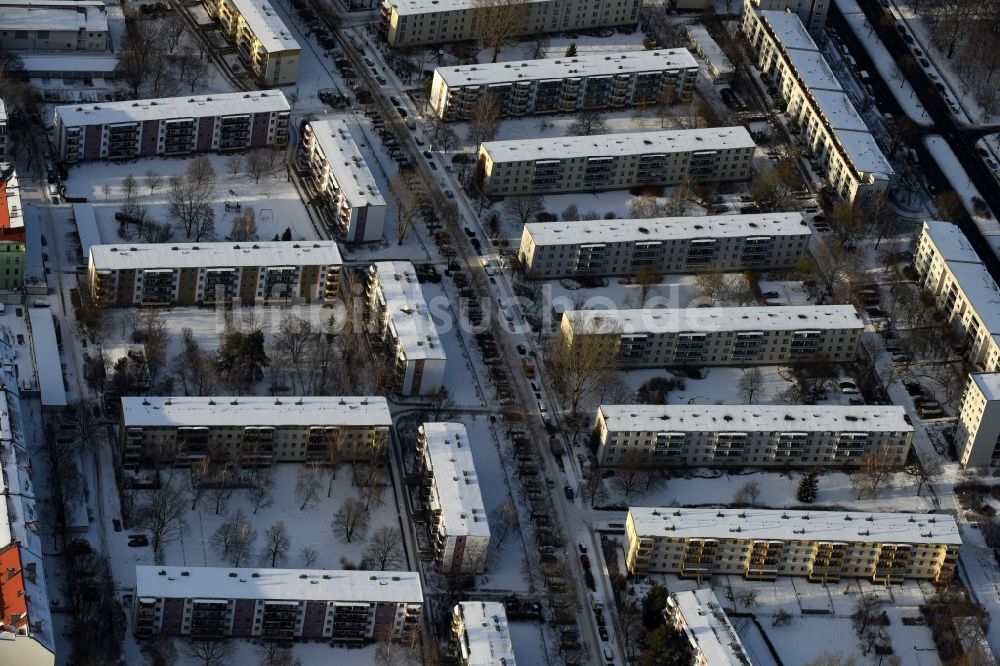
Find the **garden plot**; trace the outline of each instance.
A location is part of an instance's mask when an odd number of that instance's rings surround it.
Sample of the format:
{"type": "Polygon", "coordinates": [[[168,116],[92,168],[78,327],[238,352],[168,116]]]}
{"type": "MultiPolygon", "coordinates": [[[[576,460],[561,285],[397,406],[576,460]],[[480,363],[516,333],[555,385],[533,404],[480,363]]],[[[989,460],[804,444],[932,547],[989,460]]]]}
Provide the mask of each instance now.
{"type": "MultiPolygon", "coordinates": [[[[547,310],[565,311],[577,309],[626,309],[643,307],[641,287],[628,278],[609,277],[605,278],[590,278],[584,283],[571,278],[544,282],[542,286],[542,302],[540,306],[547,310]]],[[[669,274],[663,276],[659,284],[650,288],[648,292],[645,307],[687,307],[699,296],[694,276],[669,274]]]]}
{"type": "MultiPolygon", "coordinates": [[[[726,404],[741,405],[748,402],[739,390],[739,382],[744,372],[742,368],[727,366],[697,368],[691,373],[700,372],[701,378],[692,378],[686,374],[674,373],[660,369],[629,370],[622,373],[623,380],[636,391],[652,378],[664,378],[675,381],[675,386],[666,393],[666,404],[726,404]]],[[[783,366],[756,366],[761,372],[761,383],[753,398],[753,402],[759,404],[784,404],[781,393],[791,386],[792,382],[787,379],[783,366]]]]}

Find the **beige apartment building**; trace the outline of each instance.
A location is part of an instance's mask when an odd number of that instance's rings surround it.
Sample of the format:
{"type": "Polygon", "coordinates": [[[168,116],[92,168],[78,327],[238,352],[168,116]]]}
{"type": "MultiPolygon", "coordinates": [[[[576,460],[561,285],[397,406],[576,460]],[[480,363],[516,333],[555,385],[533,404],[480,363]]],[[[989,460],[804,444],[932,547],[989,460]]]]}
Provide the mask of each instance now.
{"type": "Polygon", "coordinates": [[[488,94],[495,98],[504,116],[520,116],[549,113],[571,113],[581,109],[623,108],[659,102],[669,95],[677,102],[690,102],[698,71],[698,63],[685,48],[614,53],[601,53],[571,57],[440,67],[435,70],[431,91],[431,105],[437,115],[444,120],[467,120],[482,97],[488,94]]]}
{"type": "Polygon", "coordinates": [[[694,666],[752,666],[752,663],[735,629],[730,622],[714,591],[708,587],[699,589],[676,592],[669,595],[664,613],[669,623],[677,630],[683,632],[694,654],[694,666]]]}
{"type": "Polygon", "coordinates": [[[579,310],[566,312],[561,320],[559,336],[562,344],[593,346],[595,338],[617,355],[624,368],[685,366],[766,365],[823,360],[835,363],[854,362],[864,324],[855,308],[848,305],[824,305],[817,306],[731,307],[615,310],[579,310]]]}
{"type": "Polygon", "coordinates": [[[88,271],[90,284],[95,300],[109,306],[143,306],[239,304],[243,305],[286,304],[296,301],[331,303],[339,297],[341,257],[335,241],[249,242],[224,242],[99,245],[91,246],[88,271]]]}
{"type": "Polygon", "coordinates": [[[744,0],[744,15],[752,10],[768,10],[794,13],[798,17],[803,25],[812,33],[817,33],[823,29],[830,4],[829,0],[744,0]]]}
{"type": "Polygon", "coordinates": [[[659,131],[485,142],[479,146],[479,159],[483,167],[483,190],[491,196],[511,196],[630,188],[645,185],[670,185],[679,183],[689,177],[696,181],[740,181],[749,178],[755,145],[747,129],[735,127],[659,131]]]}
{"type": "Polygon", "coordinates": [[[882,584],[919,580],[948,584],[955,574],[961,540],[955,519],[947,514],[890,513],[749,509],[697,509],[674,507],[630,507],[626,522],[625,548],[627,569],[632,575],[669,574],[701,580],[717,575],[736,575],[746,579],[770,581],[785,576],[807,577],[810,582],[836,581],[843,578],[862,578],[882,584]]]}
{"type": "Polygon", "coordinates": [[[274,7],[267,2],[254,2],[250,0],[205,0],[205,9],[210,17],[219,20],[226,38],[235,44],[241,60],[262,87],[293,85],[297,82],[301,47],[286,26],[274,7]]]}
{"type": "Polygon", "coordinates": [[[460,666],[517,666],[514,653],[504,603],[496,601],[468,601],[455,604],[452,613],[450,651],[460,666]]]}
{"type": "Polygon", "coordinates": [[[962,398],[955,435],[955,443],[962,467],[1000,467],[1000,373],[974,373],[970,377],[962,398]]]}
{"type": "Polygon", "coordinates": [[[774,269],[794,266],[808,251],[811,232],[799,212],[744,215],[542,222],[524,224],[518,256],[526,275],[537,280],[587,275],[602,276],[629,276],[647,266],[660,273],[692,273],[706,271],[739,271],[757,269],[774,269]]]}
{"type": "Polygon", "coordinates": [[[866,453],[875,452],[883,462],[900,468],[905,464],[911,445],[913,428],[906,420],[904,408],[895,406],[785,405],[601,405],[598,409],[595,428],[598,438],[597,458],[602,466],[645,465],[669,467],[674,466],[851,467],[858,466],[866,453]]]}
{"type": "Polygon", "coordinates": [[[239,458],[246,464],[270,464],[274,462],[300,462],[312,460],[329,460],[329,451],[336,450],[343,461],[371,459],[372,455],[384,456],[392,420],[385,397],[265,397],[243,396],[201,397],[121,397],[121,443],[124,465],[128,469],[134,469],[160,456],[172,458],[177,466],[188,466],[206,458],[228,460],[239,458]]]}

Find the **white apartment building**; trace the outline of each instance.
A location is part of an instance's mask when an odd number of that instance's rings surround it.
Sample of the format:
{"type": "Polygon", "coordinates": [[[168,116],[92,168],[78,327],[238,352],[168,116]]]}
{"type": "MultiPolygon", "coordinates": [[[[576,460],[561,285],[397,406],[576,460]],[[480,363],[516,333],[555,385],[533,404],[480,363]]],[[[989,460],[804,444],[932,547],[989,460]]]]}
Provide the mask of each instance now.
{"type": "MultiPolygon", "coordinates": [[[[490,20],[491,13],[477,8],[476,0],[382,0],[380,28],[390,46],[401,47],[473,40],[477,38],[477,28],[481,22],[490,20]]],[[[522,18],[511,26],[510,37],[547,33],[585,30],[594,28],[633,25],[638,22],[642,0],[527,0],[522,18]]]]}
{"type": "Polygon", "coordinates": [[[493,196],[509,196],[563,192],[623,189],[645,185],[669,185],[678,183],[689,176],[696,181],[736,181],[749,179],[755,145],[747,129],[735,127],[659,131],[484,142],[479,146],[479,158],[483,166],[483,190],[493,196]]]}
{"type": "Polygon", "coordinates": [[[689,273],[705,271],[737,271],[757,269],[772,269],[794,266],[808,251],[811,232],[799,212],[766,214],[579,221],[562,221],[524,224],[518,256],[527,277],[546,279],[587,275],[607,276],[633,275],[643,267],[650,267],[660,273],[689,273]]]}
{"type": "Polygon", "coordinates": [[[876,452],[880,460],[900,468],[906,463],[914,428],[906,421],[904,408],[898,406],[782,405],[601,405],[598,409],[595,427],[599,440],[597,456],[602,466],[646,465],[695,467],[704,466],[850,467],[859,465],[865,453],[876,452]]]}
{"type": "Polygon", "coordinates": [[[864,207],[871,206],[886,189],[894,173],[878,144],[832,72],[824,57],[796,14],[783,11],[758,11],[748,7],[743,19],[743,29],[756,52],[761,70],[778,89],[787,104],[786,113],[801,130],[801,136],[820,165],[830,186],[847,202],[864,207]]]}
{"type": "Polygon", "coordinates": [[[711,587],[693,590],[672,593],[668,598],[665,613],[674,628],[684,633],[693,652],[696,666],[751,666],[751,661],[736,632],[711,587]]]}
{"type": "Polygon", "coordinates": [[[719,45],[711,36],[708,31],[702,24],[695,23],[685,26],[689,41],[689,48],[696,53],[705,61],[709,73],[714,82],[718,83],[731,81],[735,73],[734,67],[719,45]]]}
{"type": "Polygon", "coordinates": [[[955,435],[955,444],[963,467],[1000,467],[1000,373],[971,373],[961,403],[955,435]]]}
{"type": "Polygon", "coordinates": [[[759,10],[788,11],[795,14],[811,33],[818,33],[823,29],[829,8],[829,0],[745,0],[744,15],[753,10],[759,10]]]}
{"type": "Polygon", "coordinates": [[[269,3],[250,0],[205,0],[205,9],[209,16],[221,23],[225,36],[236,45],[238,54],[246,67],[262,87],[294,85],[297,80],[301,47],[285,25],[278,13],[269,3]]]}
{"type": "Polygon", "coordinates": [[[565,312],[560,325],[560,342],[570,346],[587,345],[586,349],[597,349],[606,344],[609,353],[616,353],[624,368],[698,365],[702,366],[776,364],[822,360],[835,363],[851,362],[855,360],[864,324],[856,309],[849,305],[824,305],[817,306],[731,307],[612,310],[581,310],[565,312]]]}
{"type": "Polygon", "coordinates": [[[0,162],[7,162],[8,140],[8,129],[7,125],[8,119],[5,105],[2,99],[0,99],[0,162]]]}
{"type": "Polygon", "coordinates": [[[369,268],[366,292],[367,306],[364,319],[366,330],[374,348],[383,354],[387,363],[391,364],[396,390],[402,395],[431,395],[441,391],[447,357],[419,284],[413,264],[407,261],[387,261],[373,263],[369,268]]]}
{"type": "Polygon", "coordinates": [[[659,102],[668,89],[678,102],[690,100],[698,73],[698,64],[685,48],[614,53],[601,53],[571,57],[440,67],[435,70],[431,91],[431,103],[436,115],[445,120],[467,120],[482,97],[489,94],[499,102],[502,116],[519,116],[548,113],[571,113],[581,109],[620,108],[659,102]]]}
{"type": "Polygon", "coordinates": [[[905,580],[927,580],[938,583],[949,583],[954,576],[961,540],[954,517],[945,514],[891,513],[749,509],[697,509],[673,507],[631,507],[627,516],[625,544],[627,570],[633,575],[670,574],[701,580],[716,575],[739,575],[749,580],[774,580],[781,576],[803,576],[814,582],[838,581],[841,577],[867,579],[875,583],[901,583],[905,580]]]}
{"type": "Polygon", "coordinates": [[[104,52],[108,50],[109,24],[105,3],[94,0],[0,0],[0,49],[7,51],[71,51],[104,52]]]}
{"type": "Polygon", "coordinates": [[[285,397],[228,396],[218,397],[126,397],[121,398],[121,443],[125,468],[132,469],[157,456],[166,455],[173,458],[178,466],[186,466],[208,457],[215,459],[240,459],[264,464],[329,459],[329,452],[334,449],[344,461],[365,460],[384,455],[392,422],[386,399],[382,397],[289,396],[285,397]]]}
{"type": "Polygon", "coordinates": [[[452,651],[460,666],[516,666],[515,658],[504,603],[498,602],[469,601],[456,604],[452,613],[451,641],[452,651]]]}
{"type": "Polygon", "coordinates": [[[314,120],[303,123],[299,154],[299,164],[306,174],[309,185],[326,204],[321,210],[328,229],[348,243],[372,242],[382,240],[387,204],[345,120],[314,120]]]}
{"type": "Polygon", "coordinates": [[[964,338],[967,359],[981,370],[990,373],[1000,371],[1000,289],[961,230],[954,224],[941,221],[925,221],[914,255],[914,265],[921,278],[924,289],[935,299],[937,306],[964,338]]]}
{"type": "Polygon", "coordinates": [[[417,451],[418,456],[417,471],[422,483],[421,495],[428,510],[438,569],[446,573],[474,575],[481,571],[489,548],[490,530],[466,427],[460,423],[424,423],[418,428],[417,451]]]}

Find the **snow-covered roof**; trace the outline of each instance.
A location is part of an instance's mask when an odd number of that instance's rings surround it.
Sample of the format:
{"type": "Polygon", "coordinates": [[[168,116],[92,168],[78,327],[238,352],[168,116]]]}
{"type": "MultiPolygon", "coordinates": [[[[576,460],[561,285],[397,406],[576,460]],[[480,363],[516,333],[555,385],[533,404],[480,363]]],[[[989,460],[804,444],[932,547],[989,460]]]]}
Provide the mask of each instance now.
{"type": "Polygon", "coordinates": [[[125,426],[165,427],[203,426],[207,427],[308,426],[342,425],[347,426],[390,426],[392,422],[386,399],[378,396],[362,397],[307,396],[278,398],[250,396],[194,397],[185,396],[179,397],[147,396],[143,397],[122,397],[122,415],[125,426]]]}
{"type": "Polygon", "coordinates": [[[948,261],[947,265],[960,289],[988,332],[995,335],[1000,333],[1000,289],[987,269],[984,264],[964,262],[954,262],[948,261]]]}
{"type": "Polygon", "coordinates": [[[851,131],[839,130],[835,132],[836,138],[842,146],[850,159],[855,169],[860,172],[870,174],[880,174],[886,179],[894,173],[892,168],[872,134],[867,131],[851,131]]]}
{"type": "Polygon", "coordinates": [[[991,401],[1000,400],[1000,373],[975,373],[970,376],[986,399],[991,401]]]}
{"type": "Polygon", "coordinates": [[[441,520],[448,534],[489,537],[490,533],[488,521],[466,427],[462,423],[444,422],[431,422],[420,425],[425,450],[423,454],[426,468],[433,473],[437,507],[441,512],[441,520]]]}
{"type": "Polygon", "coordinates": [[[41,404],[45,407],[62,408],[68,404],[55,328],[53,313],[48,307],[31,307],[27,308],[31,330],[31,336],[39,384],[41,404]]]}
{"type": "Polygon", "coordinates": [[[89,257],[91,248],[101,244],[101,238],[97,222],[93,204],[85,203],[75,203],[73,206],[73,216],[79,237],[83,255],[89,257]]]}
{"type": "Polygon", "coordinates": [[[111,55],[89,54],[84,52],[74,53],[70,56],[62,54],[53,54],[26,52],[19,54],[25,70],[29,76],[38,76],[68,72],[82,72],[95,73],[99,72],[109,76],[113,75],[118,60],[117,56],[111,55]]]}
{"type": "Polygon", "coordinates": [[[456,610],[461,616],[464,627],[464,634],[460,637],[463,662],[469,666],[516,666],[512,643],[504,605],[500,602],[469,601],[457,603],[456,610]]]}
{"type": "Polygon", "coordinates": [[[563,315],[575,333],[606,330],[595,326],[590,322],[618,322],[622,333],[654,333],[777,330],[849,329],[862,330],[864,325],[855,307],[850,305],[823,305],[815,306],[729,307],[568,311],[563,315]]]}
{"type": "Polygon", "coordinates": [[[744,215],[726,215],[655,218],[542,222],[525,224],[525,228],[530,234],[535,244],[540,246],[559,245],[573,245],[581,243],[617,243],[639,241],[669,241],[696,238],[709,238],[755,236],[808,236],[811,232],[799,212],[744,215]]]}
{"type": "Polygon", "coordinates": [[[57,106],[54,113],[66,127],[123,123],[135,123],[154,120],[242,115],[287,111],[291,109],[283,93],[277,90],[241,92],[116,102],[86,103],[57,106]]]}
{"type": "Polygon", "coordinates": [[[785,47],[790,49],[819,50],[796,13],[774,10],[756,10],[759,15],[785,47]]]}
{"type": "Polygon", "coordinates": [[[305,569],[267,569],[184,566],[136,566],[135,598],[197,598],[308,601],[376,602],[420,604],[424,601],[418,573],[405,571],[372,571],[305,569]]]}
{"type": "Polygon", "coordinates": [[[108,32],[107,16],[102,7],[91,5],[74,6],[74,3],[57,4],[53,3],[46,3],[42,6],[0,6],[0,30],[26,30],[60,32],[108,32]]]}
{"type": "Polygon", "coordinates": [[[659,431],[702,432],[735,431],[762,432],[912,432],[913,427],[905,421],[905,410],[900,406],[786,405],[601,405],[599,409],[610,431],[640,432],[659,431]]]}
{"type": "Polygon", "coordinates": [[[849,130],[857,132],[868,132],[868,128],[864,121],[858,113],[847,95],[841,91],[817,89],[811,89],[810,92],[821,112],[831,127],[837,130],[849,130]]]}
{"type": "Polygon", "coordinates": [[[134,270],[175,268],[188,268],[284,266],[338,266],[343,262],[336,241],[248,241],[238,243],[228,242],[177,243],[95,245],[90,248],[91,262],[97,270],[134,270]]]}
{"type": "Polygon", "coordinates": [[[817,51],[809,51],[797,49],[786,51],[798,76],[803,80],[810,90],[843,91],[842,87],[823,56],[817,51]]]}
{"type": "Polygon", "coordinates": [[[922,232],[932,243],[938,254],[947,262],[965,262],[978,264],[982,261],[962,230],[956,225],[950,222],[944,221],[929,220],[924,222],[922,232]]]}
{"type": "Polygon", "coordinates": [[[380,292],[396,338],[407,360],[426,359],[446,360],[446,355],[422,292],[413,264],[408,261],[384,261],[375,263],[369,268],[377,274],[380,292]]]}
{"type": "Polygon", "coordinates": [[[300,45],[291,34],[275,9],[266,2],[256,2],[252,0],[231,0],[236,9],[244,19],[255,36],[269,53],[293,50],[300,50],[300,45]]]}
{"type": "Polygon", "coordinates": [[[494,162],[529,161],[541,159],[570,159],[586,157],[599,157],[748,148],[752,149],[755,145],[748,131],[742,126],[729,127],[605,134],[601,135],[560,137],[484,142],[481,146],[494,162]]]}
{"type": "Polygon", "coordinates": [[[896,543],[961,545],[961,539],[955,519],[947,514],[889,513],[854,511],[821,511],[747,509],[701,509],[670,507],[630,507],[629,512],[639,536],[646,537],[741,539],[758,539],[896,543]]]}
{"type": "Polygon", "coordinates": [[[639,72],[659,72],[665,70],[697,69],[697,62],[686,48],[610,53],[602,53],[547,59],[440,67],[434,71],[449,87],[476,86],[541,79],[560,79],[568,77],[581,77],[606,76],[639,72]]]}
{"type": "Polygon", "coordinates": [[[718,44],[711,36],[706,28],[700,24],[689,24],[685,26],[689,39],[695,42],[704,58],[716,68],[720,72],[733,72],[733,67],[731,62],[718,44]]]}
{"type": "Polygon", "coordinates": [[[683,619],[685,632],[701,653],[705,666],[722,666],[745,665],[749,666],[751,662],[734,628],[731,624],[716,596],[711,588],[701,588],[695,590],[676,592],[670,595],[667,604],[678,611],[683,619]]]}
{"type": "Polygon", "coordinates": [[[352,207],[373,206],[385,206],[386,202],[369,167],[351,133],[346,121],[342,119],[318,120],[309,121],[308,125],[316,139],[319,148],[327,162],[338,186],[343,192],[352,207]]]}
{"type": "MultiPolygon", "coordinates": [[[[385,4],[394,8],[400,16],[415,14],[442,13],[454,11],[471,10],[478,6],[476,0],[388,0],[385,4]]],[[[552,2],[552,0],[525,0],[529,2],[552,2]]]]}

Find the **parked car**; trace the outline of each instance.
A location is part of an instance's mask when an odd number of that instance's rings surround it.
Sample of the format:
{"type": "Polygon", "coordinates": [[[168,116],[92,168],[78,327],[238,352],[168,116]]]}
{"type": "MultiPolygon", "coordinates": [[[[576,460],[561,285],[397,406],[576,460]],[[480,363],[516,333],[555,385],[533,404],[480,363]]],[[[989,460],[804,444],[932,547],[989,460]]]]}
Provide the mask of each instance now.
{"type": "Polygon", "coordinates": [[[607,642],[609,639],[609,635],[607,629],[603,626],[598,626],[598,633],[600,637],[601,641],[607,642]]]}
{"type": "Polygon", "coordinates": [[[845,380],[838,383],[841,393],[846,395],[855,394],[859,394],[860,392],[857,385],[854,382],[845,380]]]}

